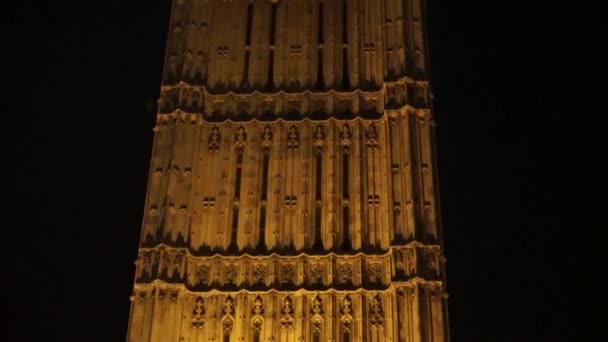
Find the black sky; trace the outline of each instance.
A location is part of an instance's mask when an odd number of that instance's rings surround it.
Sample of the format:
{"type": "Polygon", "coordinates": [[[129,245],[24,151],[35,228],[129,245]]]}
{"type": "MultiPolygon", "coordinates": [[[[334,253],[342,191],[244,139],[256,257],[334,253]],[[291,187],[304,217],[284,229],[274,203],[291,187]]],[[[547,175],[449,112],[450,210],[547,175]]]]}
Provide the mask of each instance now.
{"type": "MultiPolygon", "coordinates": [[[[593,55],[602,40],[595,37],[596,22],[582,9],[535,2],[451,1],[432,0],[430,6],[431,61],[438,127],[439,173],[446,247],[452,341],[582,341],[596,327],[588,311],[602,296],[601,269],[596,268],[604,225],[593,219],[593,210],[601,207],[599,184],[603,151],[599,108],[592,106],[599,94],[593,55]]],[[[125,339],[136,254],[145,195],[155,113],[155,101],[158,96],[169,11],[169,0],[83,2],[58,2],[21,0],[5,23],[5,99],[2,104],[6,158],[2,166],[8,171],[9,205],[3,229],[8,272],[1,311],[2,320],[14,329],[4,341],[121,341],[125,339]]]]}

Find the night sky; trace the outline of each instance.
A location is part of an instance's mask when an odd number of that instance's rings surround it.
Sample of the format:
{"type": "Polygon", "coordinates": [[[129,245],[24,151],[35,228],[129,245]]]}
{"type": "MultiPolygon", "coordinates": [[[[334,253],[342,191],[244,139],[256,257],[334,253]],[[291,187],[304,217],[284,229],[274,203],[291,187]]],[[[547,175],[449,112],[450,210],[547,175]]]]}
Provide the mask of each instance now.
{"type": "MultiPolygon", "coordinates": [[[[603,205],[599,188],[600,165],[606,154],[602,147],[600,111],[592,105],[599,95],[592,55],[603,40],[592,35],[597,24],[581,10],[545,6],[533,1],[430,1],[431,63],[438,137],[439,168],[452,341],[583,341],[595,328],[589,309],[605,295],[597,263],[605,222],[593,222],[594,211],[603,205]]],[[[10,329],[3,341],[125,341],[135,261],[143,211],[149,163],[170,6],[170,0],[79,2],[24,1],[6,12],[11,19],[4,21],[4,99],[1,105],[4,121],[6,183],[15,193],[4,200],[10,204],[2,226],[5,265],[1,319],[10,329]]]]}

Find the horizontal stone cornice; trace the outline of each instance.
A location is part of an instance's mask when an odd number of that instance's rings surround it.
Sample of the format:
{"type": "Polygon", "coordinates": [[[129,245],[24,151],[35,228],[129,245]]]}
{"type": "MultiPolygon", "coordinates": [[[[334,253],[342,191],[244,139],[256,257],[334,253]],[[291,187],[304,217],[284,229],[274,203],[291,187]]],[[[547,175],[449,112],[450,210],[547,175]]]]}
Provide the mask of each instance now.
{"type": "Polygon", "coordinates": [[[283,118],[292,121],[304,118],[323,119],[334,117],[346,119],[356,117],[375,118],[382,114],[385,109],[397,109],[408,105],[414,108],[429,108],[431,95],[428,82],[405,79],[396,82],[386,82],[377,90],[366,90],[358,89],[346,92],[333,90],[318,92],[307,90],[299,92],[290,92],[282,91],[267,93],[256,91],[244,93],[230,92],[219,94],[209,92],[205,86],[195,86],[182,82],[175,85],[161,87],[161,93],[158,102],[158,114],[165,114],[172,113],[178,110],[189,113],[200,114],[209,121],[223,121],[227,120],[242,121],[248,121],[254,117],[264,121],[271,121],[278,118],[283,118]]]}

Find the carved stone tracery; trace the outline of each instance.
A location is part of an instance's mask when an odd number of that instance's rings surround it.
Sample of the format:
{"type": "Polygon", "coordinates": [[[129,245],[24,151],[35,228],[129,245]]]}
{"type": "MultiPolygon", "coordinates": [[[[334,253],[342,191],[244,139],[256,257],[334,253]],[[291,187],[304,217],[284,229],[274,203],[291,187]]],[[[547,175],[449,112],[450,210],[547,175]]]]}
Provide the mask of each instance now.
{"type": "Polygon", "coordinates": [[[358,1],[287,1],[173,0],[166,64],[160,96],[145,220],[142,247],[138,256],[129,340],[136,342],[141,331],[154,332],[153,342],[181,338],[185,340],[270,342],[288,340],[323,342],[375,340],[380,341],[425,340],[424,333],[392,323],[415,321],[428,328],[435,342],[444,341],[441,299],[446,295],[442,280],[442,254],[438,240],[432,140],[434,124],[429,106],[432,96],[426,76],[421,1],[409,2],[405,10],[401,1],[385,0],[382,8],[371,12],[358,1]],[[181,321],[179,333],[153,325],[169,326],[166,320],[181,321]],[[229,32],[243,33],[226,39],[229,32]]]}
{"type": "Polygon", "coordinates": [[[281,312],[280,324],[283,329],[291,329],[293,326],[294,322],[294,318],[293,313],[294,315],[293,306],[293,302],[290,296],[286,296],[283,300],[281,312]]]}
{"type": "Polygon", "coordinates": [[[373,329],[382,329],[384,322],[384,312],[382,307],[382,303],[380,295],[376,295],[371,299],[370,308],[370,323],[373,329]]]}
{"type": "Polygon", "coordinates": [[[195,302],[195,304],[192,315],[192,323],[191,321],[192,328],[197,328],[197,329],[201,328],[204,324],[204,317],[205,313],[204,302],[203,298],[200,296],[198,296],[195,302]]]}

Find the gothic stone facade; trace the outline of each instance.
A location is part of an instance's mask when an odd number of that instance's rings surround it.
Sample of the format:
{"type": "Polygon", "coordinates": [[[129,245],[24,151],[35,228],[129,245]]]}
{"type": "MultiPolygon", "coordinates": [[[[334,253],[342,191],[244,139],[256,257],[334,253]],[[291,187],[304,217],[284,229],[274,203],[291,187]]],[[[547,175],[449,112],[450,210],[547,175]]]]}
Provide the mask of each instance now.
{"type": "Polygon", "coordinates": [[[180,341],[255,342],[448,341],[447,314],[434,149],[434,124],[431,109],[424,28],[425,8],[421,0],[174,0],[153,150],[127,341],[180,341]]]}

